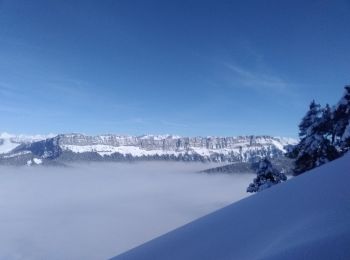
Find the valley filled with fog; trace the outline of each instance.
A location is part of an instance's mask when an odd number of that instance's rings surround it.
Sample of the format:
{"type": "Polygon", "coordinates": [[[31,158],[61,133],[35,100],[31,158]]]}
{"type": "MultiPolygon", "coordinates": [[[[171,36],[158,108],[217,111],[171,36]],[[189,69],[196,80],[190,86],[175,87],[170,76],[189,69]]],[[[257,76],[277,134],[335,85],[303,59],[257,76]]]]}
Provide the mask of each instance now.
{"type": "Polygon", "coordinates": [[[246,188],[255,176],[251,174],[240,174],[228,175],[222,174],[210,175],[197,172],[214,165],[199,163],[148,162],[150,163],[115,163],[75,164],[68,167],[0,167],[0,246],[0,259],[106,259],[158,236],[247,196],[246,188]]]}

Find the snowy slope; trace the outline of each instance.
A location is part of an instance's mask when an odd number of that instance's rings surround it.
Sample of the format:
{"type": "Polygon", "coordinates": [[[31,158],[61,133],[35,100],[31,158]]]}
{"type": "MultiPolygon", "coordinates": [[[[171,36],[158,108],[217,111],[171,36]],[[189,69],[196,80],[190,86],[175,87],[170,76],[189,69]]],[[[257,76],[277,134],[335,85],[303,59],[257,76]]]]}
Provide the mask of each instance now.
{"type": "Polygon", "coordinates": [[[15,135],[4,132],[0,134],[0,154],[3,154],[8,153],[20,145],[24,143],[31,143],[54,137],[55,136],[54,134],[44,135],[22,135],[24,134],[19,135],[15,135]]]}
{"type": "Polygon", "coordinates": [[[12,142],[10,138],[1,138],[0,145],[0,154],[2,154],[7,153],[11,151],[15,148],[21,144],[13,142],[12,142]]]}
{"type": "Polygon", "coordinates": [[[344,157],[308,172],[287,182],[240,201],[195,221],[112,259],[169,259],[238,259],[242,260],[267,259],[350,259],[350,191],[349,187],[350,177],[350,152],[344,157]]]}

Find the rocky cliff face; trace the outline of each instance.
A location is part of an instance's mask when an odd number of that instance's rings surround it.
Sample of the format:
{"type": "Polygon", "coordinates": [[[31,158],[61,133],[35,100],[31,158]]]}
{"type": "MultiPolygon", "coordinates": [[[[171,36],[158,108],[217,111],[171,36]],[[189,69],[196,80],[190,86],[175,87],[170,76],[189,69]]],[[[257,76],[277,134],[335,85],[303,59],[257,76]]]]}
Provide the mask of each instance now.
{"type": "Polygon", "coordinates": [[[36,158],[46,160],[61,160],[66,161],[85,160],[104,161],[139,160],[168,160],[191,161],[244,162],[252,161],[257,157],[264,157],[277,158],[282,156],[287,146],[295,143],[296,141],[292,139],[266,136],[213,137],[182,137],[169,135],[157,136],[152,135],[136,136],[104,135],[91,136],[79,134],[62,134],[57,136],[38,141],[26,142],[17,142],[15,147],[9,152],[3,154],[0,158],[0,162],[4,162],[10,155],[11,158],[25,154],[27,159],[29,154],[36,158]]]}
{"type": "Polygon", "coordinates": [[[80,134],[72,134],[68,135],[58,135],[60,145],[72,145],[81,146],[102,145],[106,145],[115,147],[124,146],[136,146],[142,149],[149,150],[159,150],[170,151],[185,150],[193,148],[202,148],[215,150],[227,148],[230,149],[236,149],[242,147],[261,147],[269,144],[278,146],[281,150],[285,146],[295,142],[291,139],[266,136],[251,136],[229,137],[181,137],[168,135],[164,136],[126,136],[110,135],[88,136],[80,134]]]}

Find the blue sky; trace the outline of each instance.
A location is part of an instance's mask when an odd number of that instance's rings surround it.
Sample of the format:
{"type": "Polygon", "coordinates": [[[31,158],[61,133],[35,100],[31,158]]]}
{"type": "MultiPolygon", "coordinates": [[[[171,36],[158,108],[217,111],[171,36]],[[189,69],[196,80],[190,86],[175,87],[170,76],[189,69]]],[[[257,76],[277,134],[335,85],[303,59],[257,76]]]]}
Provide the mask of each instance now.
{"type": "Polygon", "coordinates": [[[137,134],[152,133],[158,134],[169,133],[194,136],[199,135],[230,135],[263,134],[286,136],[297,136],[297,126],[312,99],[325,103],[333,104],[342,96],[344,84],[350,84],[350,1],[222,1],[218,0],[134,1],[130,0],[108,1],[36,1],[0,0],[0,130],[15,133],[42,133],[81,132],[90,134],[105,133],[137,134]]]}

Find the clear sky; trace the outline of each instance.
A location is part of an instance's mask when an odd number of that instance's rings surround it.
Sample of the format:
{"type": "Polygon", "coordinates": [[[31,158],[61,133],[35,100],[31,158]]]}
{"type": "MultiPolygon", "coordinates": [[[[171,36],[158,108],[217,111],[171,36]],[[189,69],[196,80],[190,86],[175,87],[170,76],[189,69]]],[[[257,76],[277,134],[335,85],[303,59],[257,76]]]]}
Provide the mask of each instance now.
{"type": "Polygon", "coordinates": [[[312,99],[320,102],[333,104],[342,96],[344,84],[350,84],[350,1],[295,0],[291,1],[178,0],[168,1],[138,0],[54,1],[0,0],[0,130],[15,133],[58,133],[65,132],[139,134],[149,133],[160,134],[170,133],[190,136],[203,135],[231,135],[264,134],[287,136],[297,136],[297,126],[312,99]]]}

